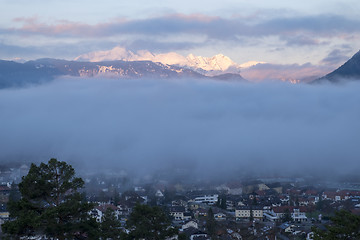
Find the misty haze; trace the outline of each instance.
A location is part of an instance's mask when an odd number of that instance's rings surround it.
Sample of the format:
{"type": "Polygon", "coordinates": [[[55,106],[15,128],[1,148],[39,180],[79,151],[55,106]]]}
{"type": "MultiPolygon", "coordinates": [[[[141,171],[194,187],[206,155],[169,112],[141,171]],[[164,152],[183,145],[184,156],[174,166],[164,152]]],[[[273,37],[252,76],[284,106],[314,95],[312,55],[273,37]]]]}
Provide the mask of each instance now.
{"type": "Polygon", "coordinates": [[[68,240],[297,240],[360,239],[360,35],[359,0],[305,0],[301,1],[259,0],[192,1],[188,0],[155,1],[77,0],[50,1],[2,0],[0,19],[0,239],[68,240]]]}
{"type": "Polygon", "coordinates": [[[154,80],[150,79],[132,80],[93,78],[62,78],[41,86],[18,89],[5,89],[0,91],[0,127],[1,161],[19,160],[29,162],[38,162],[54,157],[81,167],[99,171],[112,170],[126,170],[136,174],[150,174],[155,171],[177,168],[184,169],[194,174],[208,177],[217,176],[242,175],[253,172],[269,175],[276,173],[291,173],[302,174],[306,170],[307,174],[316,172],[326,176],[357,172],[360,149],[358,145],[360,141],[360,109],[357,105],[360,101],[360,84],[353,82],[341,85],[294,85],[286,83],[261,83],[257,84],[189,79],[154,80]]]}

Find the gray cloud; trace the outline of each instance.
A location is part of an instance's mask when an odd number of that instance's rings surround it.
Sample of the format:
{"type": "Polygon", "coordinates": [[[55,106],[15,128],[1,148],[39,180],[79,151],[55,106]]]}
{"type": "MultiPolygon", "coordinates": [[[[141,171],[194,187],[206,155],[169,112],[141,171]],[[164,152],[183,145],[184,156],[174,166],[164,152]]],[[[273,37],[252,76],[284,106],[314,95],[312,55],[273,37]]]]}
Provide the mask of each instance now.
{"type": "Polygon", "coordinates": [[[252,170],[256,172],[282,172],[291,171],[306,175],[308,170],[324,172],[343,173],[354,169],[358,170],[360,131],[358,124],[360,120],[360,109],[357,105],[360,101],[360,84],[356,83],[338,86],[322,85],[316,86],[281,84],[250,84],[230,83],[195,80],[169,80],[159,81],[147,79],[137,80],[81,79],[60,79],[52,83],[32,88],[0,91],[0,144],[2,148],[0,155],[0,161],[15,159],[26,159],[32,161],[47,161],[51,156],[69,162],[82,169],[89,167],[119,169],[128,169],[138,173],[181,167],[196,174],[205,173],[206,176],[235,174],[240,175],[252,170]]]}
{"type": "Polygon", "coordinates": [[[260,33],[265,33],[269,34],[274,33],[291,33],[300,31],[303,32],[309,32],[324,36],[333,36],[339,33],[351,33],[360,32],[354,24],[358,24],[360,20],[354,19],[349,19],[343,16],[331,15],[317,15],[315,16],[304,16],[280,18],[274,18],[267,21],[259,24],[255,29],[260,33]]]}
{"type": "Polygon", "coordinates": [[[6,56],[9,58],[13,58],[18,57],[20,56],[25,58],[29,56],[34,56],[34,54],[42,54],[44,53],[41,48],[27,47],[12,45],[10,45],[2,43],[0,43],[0,55],[2,56],[6,56]]]}
{"type": "Polygon", "coordinates": [[[312,37],[303,35],[299,34],[301,35],[289,36],[281,36],[281,39],[285,41],[287,46],[310,46],[315,45],[313,46],[320,45],[324,45],[329,43],[325,42],[324,42],[317,40],[315,36],[312,37]]]}
{"type": "MultiPolygon", "coordinates": [[[[37,59],[47,57],[45,58],[68,59],[73,59],[75,54],[79,55],[83,53],[87,53],[90,51],[96,51],[103,50],[103,48],[112,48],[118,45],[120,42],[101,41],[99,45],[99,41],[80,41],[76,44],[66,43],[59,44],[47,43],[40,46],[19,46],[10,44],[6,44],[0,43],[0,54],[3,59],[11,59],[19,57],[29,60],[37,59]]],[[[124,46],[131,45],[128,43],[124,43],[124,46]]]]}
{"type": "Polygon", "coordinates": [[[325,37],[333,37],[345,33],[351,34],[355,33],[359,33],[359,27],[360,21],[357,19],[349,19],[342,16],[329,15],[286,17],[280,17],[269,19],[264,19],[263,22],[253,22],[240,18],[232,18],[228,19],[219,17],[214,17],[202,15],[186,15],[176,14],[167,16],[137,20],[121,20],[93,25],[70,22],[63,22],[53,25],[38,22],[37,19],[19,19],[24,22],[23,28],[5,29],[10,33],[33,34],[62,37],[101,37],[114,36],[120,34],[140,34],[146,36],[168,35],[185,33],[188,34],[200,34],[205,35],[212,39],[229,40],[235,40],[242,36],[259,37],[277,35],[291,37],[295,34],[300,36],[300,33],[307,36],[301,37],[308,41],[303,41],[303,45],[314,45],[314,40],[309,41],[309,39],[320,36],[325,37]]]}
{"type": "Polygon", "coordinates": [[[327,57],[326,57],[320,62],[323,64],[333,65],[338,66],[343,63],[347,61],[350,57],[351,52],[351,48],[346,46],[344,48],[340,49],[335,49],[329,53],[327,57]]]}
{"type": "Polygon", "coordinates": [[[360,21],[340,16],[328,15],[306,16],[296,16],[292,17],[281,15],[272,18],[268,17],[255,19],[238,17],[226,18],[202,15],[194,15],[175,14],[165,16],[134,20],[120,19],[91,25],[83,23],[66,21],[59,21],[53,24],[45,23],[36,17],[16,19],[17,28],[0,29],[0,37],[7,39],[10,35],[14,40],[3,47],[1,51],[6,58],[19,57],[26,58],[26,56],[40,57],[73,58],[81,54],[91,51],[107,49],[120,45],[132,50],[147,49],[154,52],[188,50],[200,47],[209,47],[222,45],[237,47],[253,46],[257,44],[268,44],[265,37],[274,37],[280,46],[272,46],[278,49],[285,47],[290,48],[302,46],[319,47],[331,44],[335,38],[350,39],[360,33],[359,27],[360,21]],[[17,38],[23,39],[28,39],[17,42],[17,38]],[[27,47],[22,45],[27,41],[27,47]]]}
{"type": "Polygon", "coordinates": [[[161,52],[165,52],[171,50],[187,50],[191,49],[195,47],[199,47],[204,46],[204,43],[197,43],[188,41],[180,42],[161,42],[154,40],[148,40],[138,39],[138,40],[122,42],[120,45],[132,50],[133,51],[143,50],[145,49],[151,51],[161,52]]]}

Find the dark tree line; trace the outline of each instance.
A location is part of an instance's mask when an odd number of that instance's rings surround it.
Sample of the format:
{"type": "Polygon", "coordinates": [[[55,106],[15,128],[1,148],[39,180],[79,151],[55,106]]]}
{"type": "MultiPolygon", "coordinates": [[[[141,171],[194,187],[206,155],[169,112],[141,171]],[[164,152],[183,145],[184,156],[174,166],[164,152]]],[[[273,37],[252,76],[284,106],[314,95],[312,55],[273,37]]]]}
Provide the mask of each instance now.
{"type": "Polygon", "coordinates": [[[325,231],[317,228],[313,228],[314,234],[314,240],[321,240],[319,239],[329,240],[341,239],[348,240],[355,240],[360,239],[360,216],[352,214],[352,213],[346,210],[342,210],[335,213],[335,216],[331,217],[330,219],[332,223],[327,226],[325,231]]]}

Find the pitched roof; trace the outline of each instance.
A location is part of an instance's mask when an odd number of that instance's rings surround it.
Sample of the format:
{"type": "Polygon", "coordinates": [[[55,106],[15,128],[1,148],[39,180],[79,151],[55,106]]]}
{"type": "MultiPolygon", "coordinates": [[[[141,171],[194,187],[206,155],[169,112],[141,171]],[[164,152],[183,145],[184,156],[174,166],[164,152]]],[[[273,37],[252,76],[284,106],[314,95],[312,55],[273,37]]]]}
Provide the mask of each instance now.
{"type": "Polygon", "coordinates": [[[117,207],[111,204],[103,204],[105,205],[101,205],[94,207],[97,209],[101,211],[102,212],[104,212],[109,208],[115,211],[115,210],[119,209],[117,207]]]}
{"type": "Polygon", "coordinates": [[[299,209],[301,213],[302,212],[307,212],[307,208],[304,206],[297,206],[299,207],[291,206],[280,206],[276,207],[273,207],[273,211],[276,213],[284,213],[287,208],[291,213],[292,211],[293,213],[294,209],[299,209]]]}
{"type": "Polygon", "coordinates": [[[279,228],[284,230],[290,226],[292,226],[287,222],[284,223],[279,226],[279,228]]]}
{"type": "Polygon", "coordinates": [[[171,206],[169,209],[170,212],[185,212],[185,207],[181,206],[171,206]]]}
{"type": "Polygon", "coordinates": [[[238,210],[250,210],[252,207],[252,210],[263,210],[263,206],[251,206],[253,207],[247,206],[239,206],[235,209],[238,210]]]}
{"type": "Polygon", "coordinates": [[[188,236],[192,235],[200,230],[197,230],[199,229],[192,227],[191,227],[184,229],[183,232],[185,234],[188,236]]]}

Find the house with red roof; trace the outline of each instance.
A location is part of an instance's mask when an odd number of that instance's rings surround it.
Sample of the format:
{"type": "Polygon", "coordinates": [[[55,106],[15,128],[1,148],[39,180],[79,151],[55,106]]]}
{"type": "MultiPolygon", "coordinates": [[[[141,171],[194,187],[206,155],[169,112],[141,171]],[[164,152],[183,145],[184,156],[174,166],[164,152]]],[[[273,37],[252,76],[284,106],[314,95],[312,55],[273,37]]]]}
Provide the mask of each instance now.
{"type": "Polygon", "coordinates": [[[267,219],[274,221],[278,221],[283,218],[283,217],[288,211],[291,215],[292,220],[298,222],[303,222],[308,220],[306,216],[307,208],[303,206],[297,206],[299,207],[291,206],[281,206],[277,207],[273,207],[272,209],[265,212],[264,215],[267,219]]]}

